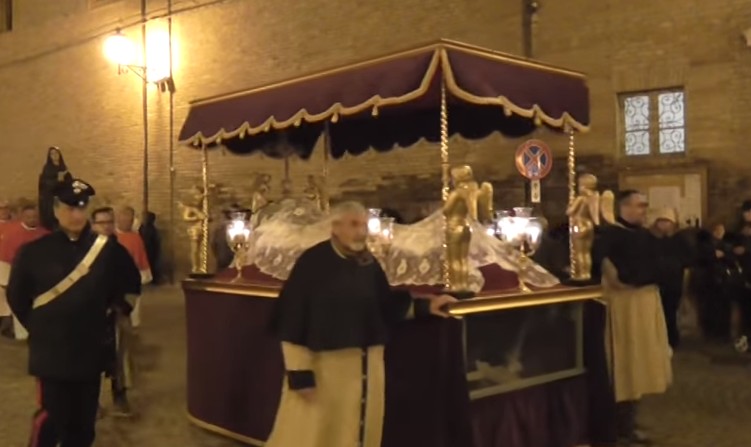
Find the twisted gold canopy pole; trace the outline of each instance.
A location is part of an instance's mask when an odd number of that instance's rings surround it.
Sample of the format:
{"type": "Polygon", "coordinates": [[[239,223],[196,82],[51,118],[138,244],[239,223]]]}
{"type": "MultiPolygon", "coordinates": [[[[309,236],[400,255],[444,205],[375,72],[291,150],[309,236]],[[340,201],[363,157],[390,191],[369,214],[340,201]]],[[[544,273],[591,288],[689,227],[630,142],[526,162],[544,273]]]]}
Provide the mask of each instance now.
{"type": "MultiPolygon", "coordinates": [[[[571,126],[567,124],[565,130],[569,137],[567,166],[568,172],[568,204],[571,205],[576,197],[576,162],[575,139],[574,131],[571,126]]],[[[573,219],[569,216],[569,234],[570,270],[571,278],[579,278],[581,275],[577,254],[575,250],[574,239],[574,234],[575,229],[573,223],[573,219]]]]}
{"type": "MultiPolygon", "coordinates": [[[[440,136],[441,140],[440,145],[442,176],[442,199],[444,206],[448,199],[450,190],[449,140],[448,121],[448,112],[445,81],[446,80],[442,80],[441,87],[440,120],[440,136]]],[[[445,288],[450,290],[451,286],[450,282],[448,253],[447,236],[447,224],[445,215],[442,223],[444,223],[443,246],[443,262],[442,269],[443,281],[445,288]]]]}
{"type": "Polygon", "coordinates": [[[209,191],[208,168],[208,152],[206,143],[204,142],[201,147],[202,159],[202,176],[203,196],[202,205],[203,219],[201,225],[202,235],[200,244],[200,274],[208,274],[208,254],[209,232],[209,191]]]}
{"type": "MultiPolygon", "coordinates": [[[[324,137],[323,165],[322,171],[323,181],[323,187],[328,191],[329,186],[328,184],[329,168],[328,164],[331,147],[330,122],[325,123],[323,139],[324,137]]],[[[324,201],[322,209],[326,211],[330,210],[330,193],[325,193],[323,199],[324,201]]]]}

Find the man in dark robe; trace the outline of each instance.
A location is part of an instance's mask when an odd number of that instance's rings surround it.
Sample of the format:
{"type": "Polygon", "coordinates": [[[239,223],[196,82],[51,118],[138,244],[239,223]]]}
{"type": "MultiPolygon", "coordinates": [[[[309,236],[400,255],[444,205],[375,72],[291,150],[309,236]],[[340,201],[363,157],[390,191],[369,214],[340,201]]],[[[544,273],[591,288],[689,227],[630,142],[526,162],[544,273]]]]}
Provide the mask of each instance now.
{"type": "Polygon", "coordinates": [[[657,266],[659,270],[659,288],[667,326],[669,343],[672,348],[676,349],[680,342],[680,334],[678,326],[678,310],[683,296],[686,271],[690,263],[689,251],[684,238],[677,234],[677,225],[678,219],[674,209],[662,209],[655,217],[651,230],[655,238],[655,252],[657,256],[657,266]]]}
{"type": "Polygon", "coordinates": [[[111,380],[111,386],[114,409],[113,415],[127,417],[131,415],[131,408],[127,395],[129,368],[131,360],[130,356],[133,334],[130,318],[137,298],[141,293],[141,274],[133,259],[124,246],[119,243],[115,233],[115,214],[113,209],[109,207],[95,209],[92,213],[92,229],[98,234],[106,236],[114,241],[118,242],[114,249],[117,256],[117,260],[120,265],[119,270],[122,277],[124,296],[118,298],[117,303],[121,305],[113,309],[109,316],[106,344],[108,349],[108,361],[106,365],[105,373],[111,380]]]}
{"type": "Polygon", "coordinates": [[[608,318],[606,332],[606,346],[617,408],[617,427],[620,446],[650,443],[645,435],[636,429],[636,416],[637,404],[644,395],[665,392],[672,380],[672,372],[670,362],[671,353],[668,342],[666,324],[659,291],[659,267],[654,238],[644,226],[646,222],[647,200],[639,191],[630,190],[621,193],[618,201],[619,215],[616,224],[605,228],[594,251],[600,258],[603,296],[607,303],[608,318]]]}
{"type": "Polygon", "coordinates": [[[59,230],[24,246],[14,260],[7,290],[8,301],[14,313],[29,332],[29,373],[37,378],[39,409],[35,414],[30,447],[88,447],[94,443],[101,375],[107,358],[105,343],[109,313],[113,308],[123,306],[122,299],[125,289],[115,242],[105,236],[96,235],[89,230],[87,208],[89,198],[95,190],[82,180],[74,180],[56,190],[54,205],[55,215],[59,222],[59,230]]]}
{"type": "Polygon", "coordinates": [[[286,370],[281,401],[273,431],[266,447],[380,447],[384,412],[384,379],[383,348],[387,338],[389,325],[412,315],[433,315],[448,316],[440,309],[455,300],[448,296],[428,296],[413,301],[408,291],[392,291],[385,274],[379,263],[366,248],[368,211],[359,203],[349,202],[338,206],[332,212],[332,238],[309,249],[300,256],[281,292],[271,324],[274,334],[281,340],[286,370]]]}

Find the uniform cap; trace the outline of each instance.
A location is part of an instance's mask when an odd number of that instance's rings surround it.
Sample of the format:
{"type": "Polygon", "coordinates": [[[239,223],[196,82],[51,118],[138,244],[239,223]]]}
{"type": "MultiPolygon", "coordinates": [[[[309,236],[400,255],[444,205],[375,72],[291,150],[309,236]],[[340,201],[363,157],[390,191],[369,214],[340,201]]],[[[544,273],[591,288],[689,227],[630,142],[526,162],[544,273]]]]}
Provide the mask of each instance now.
{"type": "Polygon", "coordinates": [[[55,191],[55,197],[61,202],[74,207],[85,207],[88,203],[91,197],[95,195],[95,190],[91,185],[80,179],[75,179],[73,180],[59,185],[55,191]]]}

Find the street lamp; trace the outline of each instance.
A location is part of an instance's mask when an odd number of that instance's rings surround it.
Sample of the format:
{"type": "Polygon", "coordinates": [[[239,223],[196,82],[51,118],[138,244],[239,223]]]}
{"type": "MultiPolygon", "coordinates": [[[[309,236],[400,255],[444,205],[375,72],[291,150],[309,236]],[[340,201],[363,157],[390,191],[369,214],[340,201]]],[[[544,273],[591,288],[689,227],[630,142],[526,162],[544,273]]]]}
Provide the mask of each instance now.
{"type": "Polygon", "coordinates": [[[103,48],[105,57],[112,63],[117,65],[119,75],[131,72],[138,76],[145,82],[156,84],[162,92],[167,91],[174,93],[175,89],[174,81],[170,75],[169,62],[169,53],[170,49],[169,36],[162,33],[153,33],[147,40],[146,53],[155,55],[146,59],[144,66],[136,63],[138,53],[135,43],[118,30],[115,34],[111,35],[105,40],[103,48]]]}

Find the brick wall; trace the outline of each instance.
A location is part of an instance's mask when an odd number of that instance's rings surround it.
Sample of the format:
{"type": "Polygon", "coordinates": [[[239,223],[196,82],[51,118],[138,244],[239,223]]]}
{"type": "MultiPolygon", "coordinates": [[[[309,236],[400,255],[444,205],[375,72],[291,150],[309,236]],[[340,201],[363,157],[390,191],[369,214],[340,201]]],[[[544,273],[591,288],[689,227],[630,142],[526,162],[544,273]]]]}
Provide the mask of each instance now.
{"type": "MultiPolygon", "coordinates": [[[[744,156],[748,116],[745,105],[751,97],[751,52],[742,41],[741,32],[751,25],[751,17],[740,0],[719,0],[709,3],[692,0],[635,0],[626,4],[612,0],[574,0],[566,2],[543,2],[535,29],[535,58],[586,72],[591,76],[593,131],[577,140],[583,164],[613,185],[617,168],[630,163],[617,156],[615,98],[617,91],[686,84],[689,159],[710,162],[710,204],[713,214],[729,210],[743,197],[751,157],[744,156]]],[[[143,121],[140,80],[133,75],[121,76],[102,56],[102,37],[118,28],[136,40],[140,39],[139,0],[120,0],[91,9],[88,0],[16,0],[16,30],[0,36],[0,166],[5,168],[0,180],[0,195],[33,196],[47,145],[60,145],[73,173],[92,182],[107,200],[142,206],[144,175],[143,121]]],[[[491,0],[449,1],[431,0],[382,0],[375,2],[196,0],[174,2],[175,70],[174,124],[178,131],[191,100],[268,83],[444,37],[518,54],[521,50],[521,2],[491,0]]],[[[330,182],[339,196],[359,196],[370,204],[400,207],[417,196],[422,203],[439,199],[439,155],[434,145],[420,144],[408,150],[376,155],[371,153],[330,163],[330,182]]],[[[184,225],[177,220],[171,225],[174,201],[188,199],[188,189],[200,179],[200,155],[194,149],[170,144],[170,98],[150,87],[148,95],[148,204],[160,217],[167,245],[174,243],[180,272],[186,268],[184,225]]],[[[474,164],[479,178],[494,181],[499,206],[514,206],[522,200],[522,181],[513,173],[512,150],[519,142],[494,135],[482,141],[451,140],[453,162],[474,164]]],[[[254,173],[271,173],[277,194],[284,164],[261,156],[239,157],[215,151],[210,154],[211,178],[234,187],[239,197],[248,197],[254,173]]],[[[560,215],[565,197],[565,163],[559,162],[543,188],[544,211],[560,215]]],[[[320,153],[308,162],[292,160],[291,172],[301,190],[305,176],[322,170],[320,153]]],[[[550,142],[558,157],[565,156],[567,140],[540,130],[538,136],[550,142]]],[[[150,17],[165,13],[166,1],[148,1],[150,17]]],[[[149,27],[164,26],[158,20],[149,27]]]]}

